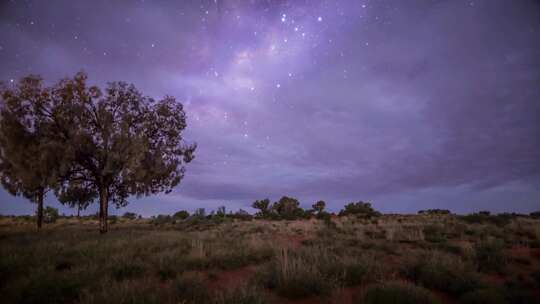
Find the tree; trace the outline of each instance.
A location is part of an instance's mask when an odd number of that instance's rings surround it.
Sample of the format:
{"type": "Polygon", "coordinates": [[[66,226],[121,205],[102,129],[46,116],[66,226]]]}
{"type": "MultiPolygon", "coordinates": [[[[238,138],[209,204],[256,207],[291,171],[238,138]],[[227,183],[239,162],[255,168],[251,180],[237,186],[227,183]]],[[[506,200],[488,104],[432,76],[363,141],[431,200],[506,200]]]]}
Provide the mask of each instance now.
{"type": "Polygon", "coordinates": [[[268,199],[265,199],[261,200],[256,200],[256,201],[252,203],[252,208],[259,210],[260,211],[256,213],[257,216],[265,218],[269,214],[270,210],[270,200],[268,199]]]}
{"type": "Polygon", "coordinates": [[[141,196],[162,192],[168,193],[179,184],[185,173],[185,165],[193,159],[196,145],[186,145],[181,134],[186,127],[186,118],[183,106],[169,95],[158,101],[144,96],[132,85],[122,82],[113,82],[108,84],[104,91],[96,86],[87,86],[87,75],[81,72],[70,79],[61,80],[53,89],[53,109],[52,114],[55,119],[53,136],[48,140],[61,143],[65,148],[66,159],[61,171],[62,181],[57,188],[57,193],[66,193],[83,188],[85,193],[99,200],[100,233],[105,233],[108,229],[107,221],[109,202],[115,204],[117,208],[127,205],[129,195],[141,196]]]}
{"type": "Polygon", "coordinates": [[[37,205],[37,228],[41,228],[43,220],[43,201],[46,194],[57,184],[57,164],[61,163],[62,151],[61,147],[47,140],[47,136],[50,129],[51,121],[48,116],[52,105],[51,90],[43,87],[41,77],[31,75],[21,79],[16,86],[8,87],[4,86],[0,87],[0,181],[6,190],[13,195],[22,195],[37,205]]]}
{"type": "Polygon", "coordinates": [[[303,216],[304,210],[299,207],[300,203],[297,199],[285,196],[283,196],[279,201],[273,204],[273,209],[279,214],[281,218],[290,220],[298,218],[303,216]]]}
{"type": "Polygon", "coordinates": [[[84,183],[80,184],[78,180],[73,180],[68,182],[69,186],[67,187],[57,188],[55,191],[57,197],[60,202],[67,205],[72,208],[77,208],[77,217],[80,217],[80,211],[86,209],[90,204],[90,203],[96,199],[97,195],[96,191],[84,183]]]}
{"type": "Polygon", "coordinates": [[[323,212],[326,204],[325,203],[325,202],[321,200],[312,205],[313,210],[314,210],[319,214],[323,212]]]}

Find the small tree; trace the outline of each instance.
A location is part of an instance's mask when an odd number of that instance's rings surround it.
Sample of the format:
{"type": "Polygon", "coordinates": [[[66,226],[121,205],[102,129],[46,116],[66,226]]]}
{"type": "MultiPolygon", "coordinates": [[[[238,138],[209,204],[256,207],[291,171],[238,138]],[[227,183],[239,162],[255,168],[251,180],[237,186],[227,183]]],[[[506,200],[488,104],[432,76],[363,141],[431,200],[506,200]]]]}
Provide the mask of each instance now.
{"type": "Polygon", "coordinates": [[[273,205],[273,209],[281,218],[290,220],[295,219],[299,217],[302,217],[304,213],[303,209],[299,207],[301,205],[297,199],[285,196],[283,196],[280,200],[273,205]]]}
{"type": "Polygon", "coordinates": [[[85,73],[77,73],[74,78],[61,80],[53,89],[53,113],[57,116],[53,141],[61,143],[65,147],[64,152],[68,161],[63,169],[62,181],[59,185],[59,192],[70,192],[71,188],[84,186],[89,193],[96,194],[100,206],[99,210],[100,232],[105,233],[108,229],[107,223],[109,202],[112,201],[118,208],[126,205],[128,196],[133,195],[139,196],[162,192],[168,193],[179,184],[185,173],[184,165],[192,160],[196,146],[184,144],[182,133],[186,126],[186,119],[182,104],[169,96],[157,102],[151,98],[143,96],[134,86],[123,82],[114,82],[109,84],[104,91],[95,86],[87,86],[85,73]]]}
{"type": "Polygon", "coordinates": [[[265,199],[261,200],[256,200],[256,201],[252,203],[252,208],[259,210],[260,211],[256,213],[256,216],[264,218],[267,217],[270,211],[270,200],[268,199],[265,199]]]}
{"type": "Polygon", "coordinates": [[[225,206],[221,206],[219,207],[218,208],[216,214],[219,217],[226,217],[226,208],[225,206]]]}
{"type": "Polygon", "coordinates": [[[326,205],[324,201],[321,200],[312,205],[313,210],[314,210],[319,214],[323,212],[325,208],[325,204],[326,205]]]}
{"type": "Polygon", "coordinates": [[[206,212],[205,208],[197,208],[194,213],[193,215],[195,218],[199,218],[202,219],[206,217],[206,212]]]}

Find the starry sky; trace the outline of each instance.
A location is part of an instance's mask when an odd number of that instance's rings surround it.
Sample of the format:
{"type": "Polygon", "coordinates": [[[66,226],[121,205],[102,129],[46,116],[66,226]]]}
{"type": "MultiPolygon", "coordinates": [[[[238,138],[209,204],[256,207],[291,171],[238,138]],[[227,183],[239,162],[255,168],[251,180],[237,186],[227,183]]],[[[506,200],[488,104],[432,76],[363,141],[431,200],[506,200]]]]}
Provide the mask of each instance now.
{"type": "MultiPolygon", "coordinates": [[[[330,209],[336,211],[349,201],[371,201],[381,212],[413,212],[427,208],[445,208],[460,213],[480,210],[529,212],[540,208],[540,2],[536,1],[471,0],[467,1],[422,0],[400,1],[351,0],[322,1],[312,0],[71,1],[0,1],[0,79],[8,83],[30,73],[42,75],[49,84],[84,69],[93,84],[104,85],[109,81],[122,80],[135,84],[144,94],[157,98],[171,94],[184,104],[188,115],[187,141],[199,143],[195,161],[188,165],[185,179],[172,194],[131,199],[130,206],[111,213],[135,212],[150,215],[203,207],[209,210],[223,205],[232,210],[248,208],[255,199],[269,198],[276,201],[282,195],[297,197],[305,208],[322,198],[330,209]]],[[[0,214],[31,213],[35,206],[0,189],[0,214]]],[[[45,203],[58,207],[53,195],[45,203]]]]}

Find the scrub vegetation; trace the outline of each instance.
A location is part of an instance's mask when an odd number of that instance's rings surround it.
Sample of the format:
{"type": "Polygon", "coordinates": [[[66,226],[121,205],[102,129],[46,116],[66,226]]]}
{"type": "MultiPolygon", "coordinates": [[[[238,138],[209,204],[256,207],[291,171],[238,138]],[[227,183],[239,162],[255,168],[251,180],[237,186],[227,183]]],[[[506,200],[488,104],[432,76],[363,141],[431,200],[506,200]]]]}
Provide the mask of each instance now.
{"type": "Polygon", "coordinates": [[[258,201],[253,204],[262,208],[255,216],[243,211],[227,213],[224,207],[208,213],[203,208],[190,215],[187,211],[145,218],[132,213],[109,217],[110,229],[108,234],[98,234],[99,216],[61,216],[49,208],[46,214],[53,214],[40,231],[35,230],[35,218],[30,216],[4,216],[0,218],[0,291],[3,303],[534,303],[540,296],[540,219],[534,216],[511,214],[502,215],[480,214],[461,216],[443,212],[423,211],[416,215],[381,214],[364,202],[350,203],[337,215],[324,211],[324,202],[316,202],[311,210],[303,210],[294,198],[285,197],[275,203],[258,201]]]}

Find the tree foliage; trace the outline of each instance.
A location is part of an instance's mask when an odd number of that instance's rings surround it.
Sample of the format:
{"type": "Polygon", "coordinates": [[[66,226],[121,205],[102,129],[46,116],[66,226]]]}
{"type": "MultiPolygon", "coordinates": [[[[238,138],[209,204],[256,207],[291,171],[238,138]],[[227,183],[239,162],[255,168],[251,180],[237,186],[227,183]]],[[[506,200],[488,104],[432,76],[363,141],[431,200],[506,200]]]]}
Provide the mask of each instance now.
{"type": "Polygon", "coordinates": [[[298,200],[294,198],[283,196],[279,201],[273,204],[272,208],[281,218],[289,220],[295,219],[299,217],[303,217],[304,213],[304,209],[300,208],[300,204],[298,200]]]}
{"type": "Polygon", "coordinates": [[[186,127],[186,116],[182,105],[169,95],[158,101],[142,95],[134,86],[123,82],[110,82],[104,90],[87,84],[87,75],[81,72],[70,78],[64,79],[51,88],[43,88],[41,78],[31,76],[24,79],[18,90],[3,90],[3,109],[9,110],[2,118],[3,135],[0,139],[2,147],[2,183],[13,193],[20,193],[32,198],[34,189],[45,186],[53,186],[60,201],[72,206],[84,206],[87,202],[99,199],[100,209],[100,232],[107,232],[107,218],[109,201],[117,207],[125,206],[130,195],[140,196],[163,192],[168,193],[179,184],[185,173],[185,165],[193,159],[196,145],[187,145],[183,139],[182,133],[186,127]],[[26,152],[40,156],[30,157],[28,163],[10,155],[26,152]],[[29,172],[30,178],[20,172],[29,172]],[[10,136],[19,140],[8,140],[10,136]],[[42,168],[35,164],[44,164],[42,168]]]}
{"type": "Polygon", "coordinates": [[[263,218],[268,216],[270,211],[271,203],[269,199],[265,199],[261,200],[256,200],[256,201],[252,203],[252,208],[259,210],[256,214],[259,217],[263,217],[263,218]]]}
{"type": "Polygon", "coordinates": [[[320,200],[318,201],[312,205],[313,211],[314,209],[317,213],[318,214],[322,213],[324,211],[326,204],[324,201],[320,200]]]}
{"type": "Polygon", "coordinates": [[[50,113],[53,103],[53,89],[44,87],[41,77],[31,75],[21,79],[16,85],[8,87],[4,86],[0,87],[0,181],[5,189],[13,195],[21,195],[33,202],[38,204],[37,215],[37,227],[41,227],[43,216],[43,200],[46,193],[56,185],[58,178],[58,165],[62,163],[63,149],[59,144],[49,140],[52,123],[50,113]]]}
{"type": "Polygon", "coordinates": [[[381,214],[378,211],[374,210],[371,204],[371,203],[359,201],[360,202],[352,202],[344,206],[344,209],[339,212],[339,216],[354,215],[367,217],[378,216],[381,214]]]}

